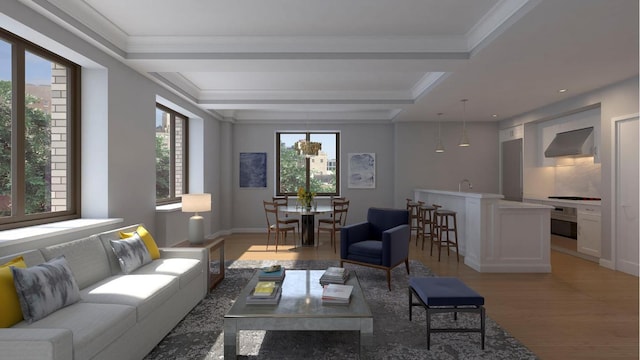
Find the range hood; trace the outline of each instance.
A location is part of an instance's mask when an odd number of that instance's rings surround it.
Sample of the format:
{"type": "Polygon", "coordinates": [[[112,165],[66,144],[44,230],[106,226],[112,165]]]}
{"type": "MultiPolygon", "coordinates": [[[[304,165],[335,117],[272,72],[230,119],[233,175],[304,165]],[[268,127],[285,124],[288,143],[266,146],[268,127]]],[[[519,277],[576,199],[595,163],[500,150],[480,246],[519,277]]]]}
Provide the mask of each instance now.
{"type": "Polygon", "coordinates": [[[549,158],[556,157],[569,156],[573,157],[592,156],[594,155],[594,144],[593,127],[586,128],[575,130],[558,133],[543,154],[549,158]]]}

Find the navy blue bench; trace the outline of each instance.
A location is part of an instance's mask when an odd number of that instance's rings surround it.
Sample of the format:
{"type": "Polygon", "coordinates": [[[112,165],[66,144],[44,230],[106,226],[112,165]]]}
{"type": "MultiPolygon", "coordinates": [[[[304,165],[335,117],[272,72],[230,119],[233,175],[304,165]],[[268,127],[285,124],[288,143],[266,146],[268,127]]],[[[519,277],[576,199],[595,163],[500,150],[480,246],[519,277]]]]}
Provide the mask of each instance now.
{"type": "Polygon", "coordinates": [[[428,277],[420,278],[414,277],[409,279],[409,319],[411,322],[412,316],[412,308],[415,306],[423,306],[426,311],[427,335],[427,348],[430,349],[430,339],[431,333],[438,332],[479,332],[481,335],[481,347],[484,351],[485,327],[485,319],[484,298],[457,278],[449,277],[428,277]],[[472,312],[480,314],[480,328],[431,328],[431,315],[435,313],[441,313],[443,312],[453,312],[456,321],[458,312],[472,312]],[[414,294],[418,302],[413,301],[414,294]]]}

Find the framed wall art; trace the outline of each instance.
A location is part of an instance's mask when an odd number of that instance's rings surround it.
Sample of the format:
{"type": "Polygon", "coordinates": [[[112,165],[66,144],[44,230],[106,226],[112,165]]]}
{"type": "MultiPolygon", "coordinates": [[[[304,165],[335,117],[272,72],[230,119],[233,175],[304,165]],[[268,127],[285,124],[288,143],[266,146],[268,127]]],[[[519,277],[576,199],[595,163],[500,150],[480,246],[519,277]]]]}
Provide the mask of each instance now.
{"type": "Polygon", "coordinates": [[[241,152],[239,158],[239,182],[240,188],[267,188],[267,152],[241,152]]]}
{"type": "Polygon", "coordinates": [[[348,188],[357,188],[368,189],[375,188],[375,153],[348,153],[348,188]]]}

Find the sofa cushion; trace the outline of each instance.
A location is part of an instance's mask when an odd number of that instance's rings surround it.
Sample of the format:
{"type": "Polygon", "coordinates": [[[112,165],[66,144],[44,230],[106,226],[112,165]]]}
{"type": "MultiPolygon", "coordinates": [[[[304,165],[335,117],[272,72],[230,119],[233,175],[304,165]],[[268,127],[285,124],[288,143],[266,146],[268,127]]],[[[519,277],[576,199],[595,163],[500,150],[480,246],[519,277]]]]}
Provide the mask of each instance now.
{"type": "Polygon", "coordinates": [[[11,267],[15,285],[23,316],[26,321],[31,322],[41,319],[57,310],[74,303],[80,300],[79,290],[70,268],[64,256],[60,256],[40,265],[24,269],[15,267],[11,267]]]}
{"type": "Polygon", "coordinates": [[[4,264],[0,265],[0,328],[5,328],[10,327],[23,320],[22,312],[14,283],[13,276],[10,266],[13,266],[21,268],[26,268],[23,258],[19,256],[4,264]]]}
{"type": "Polygon", "coordinates": [[[151,256],[151,260],[160,259],[160,254],[159,249],[153,237],[144,226],[140,225],[137,228],[135,232],[118,232],[121,239],[132,237],[136,232],[140,237],[144,243],[151,256]]]}
{"type": "Polygon", "coordinates": [[[124,274],[128,274],[140,267],[151,262],[151,258],[149,252],[143,242],[138,233],[134,233],[131,237],[120,240],[111,240],[111,246],[119,261],[120,266],[124,274]]]}
{"type": "Polygon", "coordinates": [[[8,262],[12,260],[18,256],[22,257],[27,267],[36,265],[42,263],[46,261],[42,253],[39,249],[34,250],[29,250],[9,255],[0,257],[0,264],[8,262]]]}
{"type": "Polygon", "coordinates": [[[120,304],[135,306],[137,313],[137,321],[141,321],[162,303],[163,303],[179,290],[179,279],[175,276],[160,274],[139,274],[135,273],[133,274],[116,276],[108,278],[81,291],[82,302],[120,304]]]}
{"type": "Polygon", "coordinates": [[[46,260],[50,260],[61,255],[64,255],[78,284],[79,288],[83,288],[111,276],[110,268],[106,252],[96,235],[91,237],[85,238],[43,248],[42,252],[46,260]]]}
{"type": "Polygon", "coordinates": [[[353,244],[349,246],[349,253],[352,254],[373,257],[382,257],[382,241],[372,240],[364,240],[366,241],[361,241],[353,244]]]}
{"type": "Polygon", "coordinates": [[[33,329],[41,328],[48,329],[69,329],[73,334],[73,359],[90,359],[136,324],[136,316],[135,307],[117,304],[100,304],[79,302],[59,310],[40,320],[29,324],[25,321],[18,323],[13,327],[33,329]]]}
{"type": "Polygon", "coordinates": [[[348,250],[348,254],[347,259],[357,261],[373,264],[382,265],[382,241],[372,240],[367,240],[363,241],[357,242],[349,246],[348,250]]]}
{"type": "Polygon", "coordinates": [[[201,273],[202,269],[200,265],[200,261],[195,259],[177,258],[170,258],[166,259],[161,259],[155,260],[135,271],[136,274],[164,274],[176,276],[179,278],[179,283],[181,289],[188,284],[201,273]]]}

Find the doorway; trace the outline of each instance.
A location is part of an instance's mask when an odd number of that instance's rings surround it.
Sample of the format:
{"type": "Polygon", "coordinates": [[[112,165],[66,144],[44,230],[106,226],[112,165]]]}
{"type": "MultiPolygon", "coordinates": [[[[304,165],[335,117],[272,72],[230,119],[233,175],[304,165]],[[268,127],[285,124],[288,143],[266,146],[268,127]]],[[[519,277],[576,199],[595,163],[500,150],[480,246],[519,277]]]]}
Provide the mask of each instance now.
{"type": "Polygon", "coordinates": [[[614,189],[613,193],[612,218],[613,259],[615,260],[615,269],[637,276],[639,275],[639,222],[638,218],[639,180],[639,142],[640,134],[638,114],[613,119],[614,150],[613,154],[614,178],[612,182],[614,189]]]}

